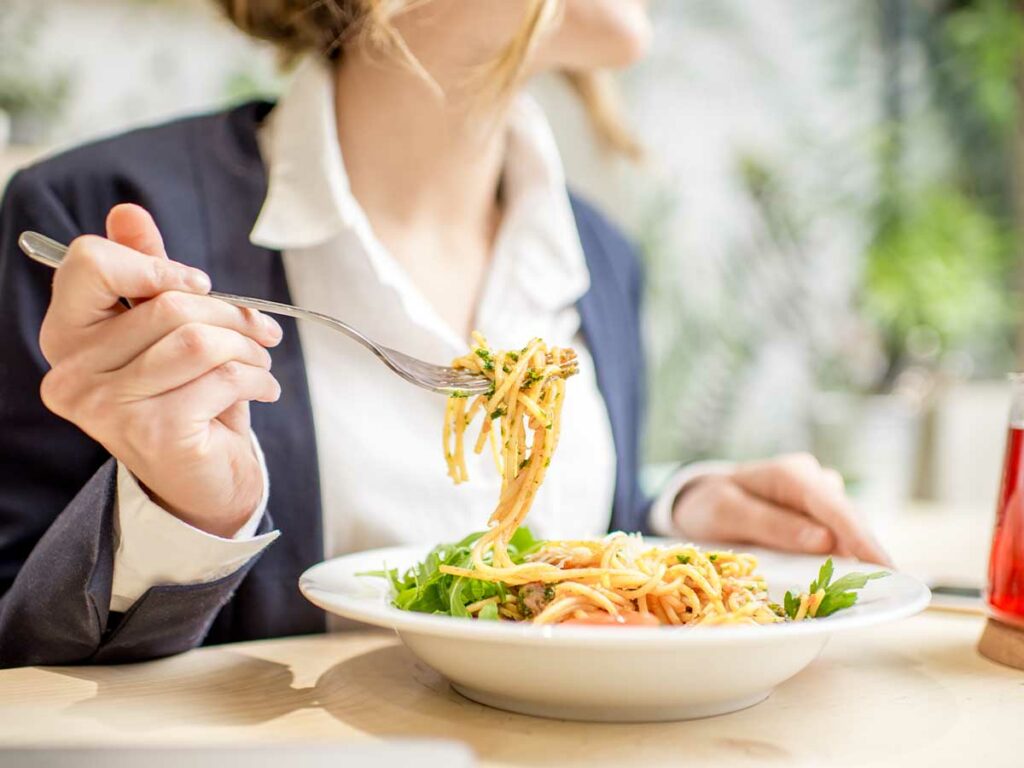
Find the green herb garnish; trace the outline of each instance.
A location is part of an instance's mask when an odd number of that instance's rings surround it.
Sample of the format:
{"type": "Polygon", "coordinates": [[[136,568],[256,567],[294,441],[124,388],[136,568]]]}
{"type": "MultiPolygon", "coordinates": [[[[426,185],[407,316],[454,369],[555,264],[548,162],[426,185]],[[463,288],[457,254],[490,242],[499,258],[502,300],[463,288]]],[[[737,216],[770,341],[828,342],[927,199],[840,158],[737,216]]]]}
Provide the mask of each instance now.
{"type": "MultiPolygon", "coordinates": [[[[440,571],[442,565],[468,569],[472,568],[471,551],[473,545],[484,533],[476,532],[453,544],[444,544],[435,548],[420,562],[400,574],[398,569],[387,569],[359,574],[389,579],[394,592],[393,605],[400,609],[424,613],[468,617],[467,605],[496,596],[503,601],[507,595],[507,587],[503,584],[447,574],[440,571]]],[[[509,542],[508,551],[512,563],[521,564],[527,555],[539,548],[540,544],[527,527],[519,527],[509,542]]],[[[480,618],[497,618],[497,606],[485,606],[479,613],[480,618]]]]}
{"type": "MultiPolygon", "coordinates": [[[[850,573],[832,582],[834,567],[833,561],[830,557],[821,567],[817,577],[810,585],[808,594],[813,595],[819,590],[824,590],[824,595],[813,618],[822,618],[852,606],[857,602],[858,596],[857,590],[862,589],[871,580],[882,578],[889,575],[889,571],[881,571],[870,573],[850,573]]],[[[795,619],[800,607],[800,596],[787,591],[784,598],[784,611],[788,618],[795,619]]]]}

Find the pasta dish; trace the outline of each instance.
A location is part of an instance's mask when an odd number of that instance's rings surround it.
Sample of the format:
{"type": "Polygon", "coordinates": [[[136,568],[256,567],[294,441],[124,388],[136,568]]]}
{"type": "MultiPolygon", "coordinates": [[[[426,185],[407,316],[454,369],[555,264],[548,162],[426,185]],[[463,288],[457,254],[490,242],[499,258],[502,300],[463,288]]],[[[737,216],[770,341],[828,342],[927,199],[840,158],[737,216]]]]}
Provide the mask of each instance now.
{"type": "Polygon", "coordinates": [[[395,570],[376,573],[391,579],[398,608],[482,619],[528,621],[540,624],[608,624],[671,625],[766,624],[822,617],[851,606],[864,584],[887,573],[849,574],[833,581],[833,562],[828,559],[809,588],[798,593],[787,592],[781,605],[772,601],[754,555],[729,551],[703,551],[692,544],[648,545],[640,535],[617,532],[597,540],[537,541],[523,525],[557,447],[566,380],[579,370],[573,350],[547,346],[537,338],[519,351],[493,351],[477,332],[471,352],[453,361],[453,367],[486,376],[492,383],[487,392],[470,399],[456,391],[447,402],[443,431],[444,452],[450,478],[457,484],[468,480],[465,461],[466,433],[477,415],[482,423],[472,449],[479,454],[488,446],[502,480],[499,500],[485,530],[454,544],[440,545],[424,561],[401,575],[395,570]]]}

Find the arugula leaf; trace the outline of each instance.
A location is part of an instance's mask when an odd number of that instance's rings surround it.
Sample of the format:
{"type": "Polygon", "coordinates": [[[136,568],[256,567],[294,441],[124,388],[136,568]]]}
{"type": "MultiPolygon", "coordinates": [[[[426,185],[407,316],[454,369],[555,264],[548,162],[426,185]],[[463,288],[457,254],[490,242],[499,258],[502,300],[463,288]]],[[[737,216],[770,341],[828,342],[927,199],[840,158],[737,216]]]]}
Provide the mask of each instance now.
{"type": "Polygon", "coordinates": [[[831,615],[837,611],[851,607],[857,602],[858,596],[856,592],[851,591],[825,595],[815,614],[815,618],[822,618],[831,615]]]}
{"type": "Polygon", "coordinates": [[[508,546],[510,554],[513,558],[517,555],[522,558],[540,548],[543,542],[535,538],[529,528],[521,525],[516,531],[511,538],[508,546]]]}
{"type": "Polygon", "coordinates": [[[492,603],[485,606],[479,611],[477,615],[480,620],[499,620],[498,606],[492,603]]]}
{"type": "Polygon", "coordinates": [[[794,620],[799,608],[800,599],[791,592],[787,591],[784,597],[784,610],[787,617],[794,620]]]}
{"type": "MultiPolygon", "coordinates": [[[[834,568],[833,560],[829,557],[821,567],[817,578],[811,583],[807,594],[813,595],[821,589],[825,592],[813,618],[824,618],[836,612],[853,606],[858,600],[857,590],[862,589],[869,581],[887,576],[890,572],[884,571],[869,573],[854,572],[844,575],[833,582],[834,568]]],[[[784,604],[786,616],[794,620],[799,609],[800,597],[787,591],[784,604]]]]}
{"type": "Polygon", "coordinates": [[[860,589],[867,585],[868,581],[888,576],[890,572],[884,571],[880,571],[866,574],[856,572],[845,575],[832,584],[825,592],[828,594],[860,589]]]}
{"type": "Polygon", "coordinates": [[[815,617],[825,617],[845,608],[849,608],[857,602],[858,596],[857,590],[862,589],[871,580],[882,578],[890,574],[886,570],[872,573],[850,573],[837,580],[826,589],[824,597],[816,612],[815,617]]]}
{"type": "Polygon", "coordinates": [[[818,578],[810,584],[809,594],[814,594],[819,589],[827,588],[830,582],[834,569],[834,564],[830,556],[820,568],[818,578]]]}
{"type": "MultiPolygon", "coordinates": [[[[397,569],[386,569],[361,573],[390,580],[394,595],[392,602],[395,607],[416,612],[468,617],[467,605],[496,596],[503,601],[509,592],[504,584],[441,573],[440,566],[445,565],[460,568],[472,568],[471,553],[473,545],[483,535],[483,531],[472,533],[456,543],[440,545],[427,554],[423,560],[400,574],[397,569]]],[[[543,542],[537,540],[526,527],[520,527],[511,538],[508,548],[510,558],[516,563],[521,563],[527,555],[539,548],[543,542]]],[[[498,618],[496,605],[493,618],[498,618]]]]}

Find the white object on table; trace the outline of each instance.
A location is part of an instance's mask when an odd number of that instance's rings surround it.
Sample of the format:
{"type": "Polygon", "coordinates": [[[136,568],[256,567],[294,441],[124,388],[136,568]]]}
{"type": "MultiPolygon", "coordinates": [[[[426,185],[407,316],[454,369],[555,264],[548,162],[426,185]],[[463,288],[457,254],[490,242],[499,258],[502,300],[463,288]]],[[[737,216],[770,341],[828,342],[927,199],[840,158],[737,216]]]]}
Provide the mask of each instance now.
{"type": "MultiPolygon", "coordinates": [[[[828,618],[767,626],[725,626],[698,628],[630,627],[626,628],[537,626],[527,623],[476,621],[404,611],[392,607],[388,580],[356,575],[385,566],[403,571],[423,558],[429,547],[397,547],[347,555],[313,566],[300,579],[300,589],[314,604],[349,619],[396,630],[411,652],[450,680],[454,688],[468,698],[490,706],[538,716],[609,722],[645,722],[690,719],[736,711],[763,701],[775,687],[799,673],[818,656],[831,635],[889,622],[924,610],[930,596],[925,585],[901,572],[868,584],[856,606],[828,618]]],[[[786,590],[804,590],[817,576],[822,557],[757,553],[773,599],[779,601],[786,590]]],[[[836,575],[878,568],[839,559],[834,562],[836,575]]]]}

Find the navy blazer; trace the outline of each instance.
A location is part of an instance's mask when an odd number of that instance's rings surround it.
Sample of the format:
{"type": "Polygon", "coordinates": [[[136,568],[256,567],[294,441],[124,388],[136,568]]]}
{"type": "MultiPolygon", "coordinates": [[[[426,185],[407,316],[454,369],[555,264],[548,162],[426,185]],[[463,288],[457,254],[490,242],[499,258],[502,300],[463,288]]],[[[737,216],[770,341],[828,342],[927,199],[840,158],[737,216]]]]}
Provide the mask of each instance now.
{"type": "MultiPolygon", "coordinates": [[[[220,113],[186,119],[133,132],[76,149],[19,172],[7,186],[0,217],[0,666],[131,661],[177,653],[199,645],[325,631],[324,614],[301,597],[296,584],[303,570],[323,559],[320,496],[313,420],[300,341],[292,319],[281,318],[284,340],[273,352],[274,371],[283,391],[277,404],[252,406],[252,425],[264,450],[273,489],[261,531],[280,528],[281,538],[238,571],[209,584],[153,586],[124,615],[110,612],[116,464],[104,448],[71,424],[46,410],[39,397],[39,384],[48,367],[39,350],[38,332],[50,298],[51,271],[21,255],[15,241],[22,230],[36,230],[67,243],[82,233],[103,234],[106,213],[117,203],[137,202],[153,213],[172,257],[205,270],[220,290],[289,302],[289,291],[280,253],[250,244],[248,235],[266,196],[266,176],[257,145],[257,127],[273,106],[259,101],[220,113]]],[[[634,252],[622,234],[591,206],[573,195],[572,204],[591,277],[591,289],[577,304],[611,425],[618,461],[611,528],[629,530],[645,529],[648,505],[637,484],[639,434],[644,386],[639,320],[641,274],[634,252]]]]}

